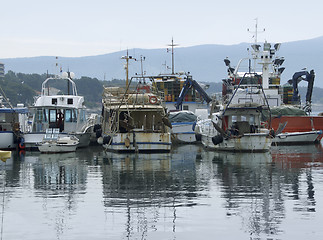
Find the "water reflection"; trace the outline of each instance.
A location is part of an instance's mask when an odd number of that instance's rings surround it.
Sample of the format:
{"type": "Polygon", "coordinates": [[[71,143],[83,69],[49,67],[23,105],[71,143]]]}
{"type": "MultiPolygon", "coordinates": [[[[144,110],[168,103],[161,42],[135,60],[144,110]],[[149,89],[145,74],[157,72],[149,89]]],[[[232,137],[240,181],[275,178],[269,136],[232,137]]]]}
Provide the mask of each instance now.
{"type": "MultiPolygon", "coordinates": [[[[8,213],[5,231],[12,239],[22,238],[35,240],[35,234],[29,237],[26,232],[40,233],[38,239],[86,239],[97,236],[104,236],[109,239],[194,239],[202,233],[212,237],[216,227],[218,235],[236,239],[246,235],[253,239],[266,239],[270,237],[290,240],[290,235],[286,234],[286,226],[293,225],[288,222],[291,214],[299,214],[301,221],[317,219],[317,226],[321,221],[317,207],[323,202],[318,196],[317,188],[323,188],[323,151],[321,145],[300,146],[292,147],[287,146],[275,147],[268,153],[227,153],[207,151],[200,145],[183,145],[173,149],[171,153],[155,154],[117,154],[103,151],[100,147],[80,149],[76,152],[64,154],[14,153],[11,159],[0,166],[0,185],[6,185],[5,208],[8,213]],[[15,214],[29,216],[27,222],[25,218],[15,224],[21,229],[17,232],[11,223],[16,222],[15,214]],[[92,230],[87,229],[89,222],[92,230]]],[[[312,235],[316,235],[317,231],[313,230],[312,235]]],[[[299,233],[300,238],[306,236],[299,233]]]]}
{"type": "Polygon", "coordinates": [[[166,221],[170,226],[172,232],[176,232],[176,218],[177,220],[176,208],[183,206],[193,206],[198,195],[197,189],[195,165],[196,158],[199,147],[195,146],[181,146],[171,153],[157,154],[118,154],[108,153],[104,158],[104,163],[102,170],[104,205],[107,209],[108,214],[114,214],[117,208],[126,209],[126,222],[125,230],[127,238],[135,237],[138,233],[142,233],[141,237],[145,240],[148,231],[157,231],[157,226],[166,221]]]}

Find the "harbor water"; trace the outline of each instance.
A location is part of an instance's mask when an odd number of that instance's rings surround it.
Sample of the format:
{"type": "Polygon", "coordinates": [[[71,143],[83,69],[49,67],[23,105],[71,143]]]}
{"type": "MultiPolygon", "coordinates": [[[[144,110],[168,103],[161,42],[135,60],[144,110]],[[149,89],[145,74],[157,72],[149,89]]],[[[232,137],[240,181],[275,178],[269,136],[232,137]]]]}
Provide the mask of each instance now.
{"type": "Polygon", "coordinates": [[[159,240],[218,239],[234,240],[239,239],[257,240],[274,239],[285,240],[322,239],[323,205],[323,149],[321,145],[294,146],[274,146],[269,153],[222,153],[207,151],[200,145],[185,145],[174,147],[171,153],[155,154],[127,154],[105,153],[100,146],[78,149],[75,153],[57,154],[43,154],[36,152],[16,153],[0,166],[1,239],[41,240],[46,239],[82,240],[95,239],[155,239],[159,240]]]}

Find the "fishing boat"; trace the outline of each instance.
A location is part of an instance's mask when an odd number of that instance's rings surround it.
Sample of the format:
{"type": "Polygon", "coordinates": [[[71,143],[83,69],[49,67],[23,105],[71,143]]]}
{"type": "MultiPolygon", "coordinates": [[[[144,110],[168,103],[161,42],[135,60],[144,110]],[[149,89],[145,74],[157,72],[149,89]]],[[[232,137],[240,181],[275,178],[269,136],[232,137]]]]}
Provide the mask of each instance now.
{"type": "Polygon", "coordinates": [[[0,150],[12,150],[18,148],[19,146],[22,148],[24,147],[24,143],[22,135],[22,132],[25,131],[25,124],[27,121],[28,108],[27,108],[22,104],[18,104],[17,107],[13,107],[1,94],[0,97],[0,150]]]}
{"type": "Polygon", "coordinates": [[[37,150],[38,148],[36,145],[42,141],[48,128],[59,128],[59,134],[66,135],[66,134],[76,136],[79,140],[77,147],[87,147],[90,143],[90,138],[93,131],[93,124],[87,121],[86,114],[86,108],[84,105],[84,97],[78,95],[75,82],[72,80],[73,74],[69,72],[67,73],[63,73],[62,76],[58,76],[48,77],[42,84],[41,95],[37,97],[34,104],[30,109],[32,116],[30,120],[31,125],[29,131],[24,134],[24,138],[26,149],[37,150]],[[61,81],[67,83],[67,93],[63,94],[56,93],[52,93],[49,84],[52,81],[61,81]]]}
{"type": "Polygon", "coordinates": [[[232,97],[233,93],[237,90],[236,96],[232,103],[236,104],[248,102],[264,104],[262,96],[264,93],[267,97],[267,100],[270,107],[272,116],[270,125],[276,132],[281,124],[287,123],[282,131],[281,138],[274,139],[274,143],[282,141],[286,144],[301,143],[312,143],[319,142],[323,136],[321,130],[323,130],[323,116],[311,116],[311,99],[315,75],[314,70],[309,72],[305,70],[296,72],[288,83],[281,85],[281,75],[285,69],[282,65],[285,59],[276,55],[279,50],[281,45],[280,43],[272,44],[265,42],[262,46],[256,42],[252,44],[247,57],[240,60],[236,67],[232,67],[229,58],[223,59],[228,69],[228,77],[223,80],[222,97],[223,102],[226,103],[232,97]],[[297,85],[302,80],[308,82],[308,86],[305,104],[301,104],[297,85]],[[255,73],[247,78],[244,82],[239,84],[245,72],[255,73]],[[314,133],[317,137],[313,139],[314,133]]]}
{"type": "Polygon", "coordinates": [[[234,104],[226,108],[221,112],[212,115],[212,118],[204,120],[197,123],[199,133],[201,136],[201,141],[204,147],[210,150],[228,151],[235,152],[264,152],[269,151],[273,137],[271,131],[268,129],[261,126],[261,112],[264,107],[258,104],[246,103],[241,104],[234,104]]]}
{"type": "Polygon", "coordinates": [[[117,152],[169,152],[171,149],[171,133],[170,129],[171,125],[167,117],[166,108],[162,105],[161,100],[158,96],[152,93],[140,93],[137,91],[132,92],[127,89],[126,90],[120,87],[105,87],[104,89],[102,102],[103,106],[102,115],[102,136],[98,140],[106,150],[117,152]]]}
{"type": "Polygon", "coordinates": [[[67,136],[59,135],[59,129],[57,128],[49,128],[51,129],[46,129],[46,133],[42,141],[36,145],[41,153],[58,153],[75,152],[78,144],[79,144],[79,142],[78,138],[73,135],[71,136],[67,136]]]}
{"type": "MultiPolygon", "coordinates": [[[[235,95],[239,96],[237,87],[232,95],[230,99],[225,106],[214,107],[214,109],[219,109],[219,111],[211,113],[211,117],[209,119],[198,121],[196,126],[197,132],[201,137],[202,144],[208,149],[223,151],[242,152],[265,152],[270,149],[274,135],[272,131],[263,123],[262,116],[266,113],[270,115],[270,110],[266,96],[263,94],[265,104],[254,102],[248,102],[236,103],[235,95]]],[[[245,81],[253,75],[252,73],[245,73],[241,80],[240,84],[245,81]]]]}

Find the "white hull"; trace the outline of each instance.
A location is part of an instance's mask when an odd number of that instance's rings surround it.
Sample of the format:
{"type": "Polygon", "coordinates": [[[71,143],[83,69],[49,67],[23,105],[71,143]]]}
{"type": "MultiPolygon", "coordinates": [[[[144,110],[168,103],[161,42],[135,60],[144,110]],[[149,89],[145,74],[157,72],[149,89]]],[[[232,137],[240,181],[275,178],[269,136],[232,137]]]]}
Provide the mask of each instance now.
{"type": "MultiPolygon", "coordinates": [[[[31,149],[35,150],[39,150],[38,149],[37,143],[38,145],[43,139],[45,135],[45,133],[26,133],[22,136],[24,136],[25,144],[25,148],[31,150],[31,149]]],[[[89,146],[90,142],[91,133],[89,132],[85,132],[87,133],[63,134],[59,134],[59,136],[63,136],[70,135],[77,137],[79,140],[79,144],[78,142],[77,148],[85,147],[89,146]]]]}
{"type": "Polygon", "coordinates": [[[0,134],[0,149],[14,149],[18,146],[14,143],[14,133],[10,131],[1,131],[0,134]]]}
{"type": "Polygon", "coordinates": [[[221,151],[242,152],[264,152],[269,151],[270,148],[272,143],[272,138],[268,137],[268,134],[264,133],[255,133],[253,134],[246,134],[240,137],[236,137],[227,139],[223,139],[223,142],[216,145],[213,144],[212,139],[213,135],[208,135],[202,134],[202,139],[201,139],[203,146],[209,149],[221,151]]]}
{"type": "Polygon", "coordinates": [[[121,152],[169,152],[171,149],[171,133],[147,133],[135,132],[135,142],[133,137],[133,133],[117,133],[113,136],[111,144],[104,144],[103,146],[106,150],[110,151],[121,152]]]}
{"type": "Polygon", "coordinates": [[[67,145],[49,144],[43,144],[39,146],[38,147],[39,151],[43,153],[59,153],[74,152],[76,151],[76,147],[78,147],[74,144],[75,145],[67,145]]]}
{"type": "Polygon", "coordinates": [[[196,141],[195,133],[193,130],[193,123],[175,123],[177,124],[172,124],[172,142],[177,143],[195,143],[196,141]]]}
{"type": "Polygon", "coordinates": [[[322,134],[322,131],[311,131],[307,132],[300,132],[282,133],[278,134],[273,140],[273,144],[275,145],[275,144],[279,145],[280,144],[287,144],[285,145],[292,144],[312,144],[316,142],[318,137],[322,134]]]}

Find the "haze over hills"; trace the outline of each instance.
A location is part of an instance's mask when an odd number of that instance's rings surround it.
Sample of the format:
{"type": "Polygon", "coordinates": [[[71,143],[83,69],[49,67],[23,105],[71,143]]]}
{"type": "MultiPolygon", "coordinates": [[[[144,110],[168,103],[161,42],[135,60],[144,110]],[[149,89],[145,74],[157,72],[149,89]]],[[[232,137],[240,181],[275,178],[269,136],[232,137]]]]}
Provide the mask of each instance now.
{"type": "MultiPolygon", "coordinates": [[[[77,78],[84,76],[92,77],[101,80],[124,79],[125,75],[124,65],[126,61],[120,58],[126,54],[126,50],[96,56],[78,57],[64,57],[46,56],[26,58],[20,58],[0,59],[1,62],[5,64],[5,72],[11,70],[15,72],[43,74],[47,72],[52,73],[58,72],[61,66],[63,71],[69,70],[75,73],[77,78]],[[58,68],[55,66],[58,62],[58,68]]],[[[240,59],[248,55],[247,49],[252,44],[248,43],[243,43],[235,45],[202,45],[190,47],[175,47],[175,72],[181,71],[190,72],[196,80],[200,81],[217,83],[226,77],[227,70],[224,64],[223,59],[227,57],[231,60],[231,65],[235,66],[240,59]]],[[[316,76],[314,86],[323,88],[323,68],[320,63],[323,63],[323,36],[315,39],[283,43],[280,48],[277,55],[285,58],[284,67],[286,68],[282,76],[282,83],[286,83],[292,76],[296,72],[306,67],[308,71],[314,69],[316,76]]],[[[146,58],[143,62],[143,68],[147,75],[153,75],[172,71],[166,66],[171,67],[171,54],[169,50],[167,53],[166,49],[128,49],[129,55],[137,59],[137,61],[130,60],[129,71],[130,77],[136,73],[140,74],[141,70],[140,55],[146,58]]]]}

